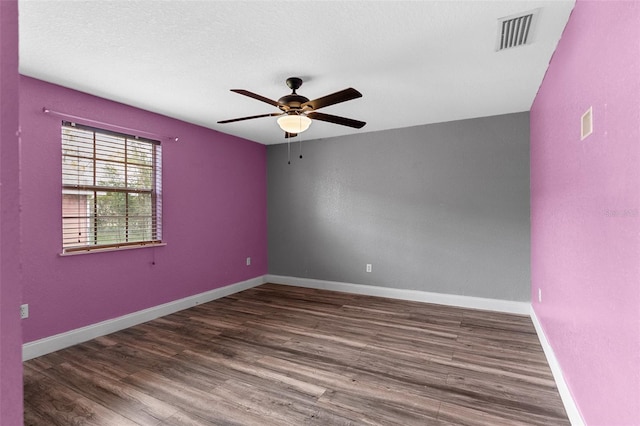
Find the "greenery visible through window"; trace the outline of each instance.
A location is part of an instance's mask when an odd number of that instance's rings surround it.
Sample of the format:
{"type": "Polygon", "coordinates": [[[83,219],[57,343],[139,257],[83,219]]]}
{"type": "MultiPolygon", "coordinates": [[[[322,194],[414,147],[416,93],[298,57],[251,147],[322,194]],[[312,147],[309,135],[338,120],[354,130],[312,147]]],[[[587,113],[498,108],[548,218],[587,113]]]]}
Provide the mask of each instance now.
{"type": "Polygon", "coordinates": [[[87,251],[92,249],[157,243],[161,242],[161,147],[159,142],[74,124],[63,121],[62,128],[62,221],[63,252],[87,251]]]}

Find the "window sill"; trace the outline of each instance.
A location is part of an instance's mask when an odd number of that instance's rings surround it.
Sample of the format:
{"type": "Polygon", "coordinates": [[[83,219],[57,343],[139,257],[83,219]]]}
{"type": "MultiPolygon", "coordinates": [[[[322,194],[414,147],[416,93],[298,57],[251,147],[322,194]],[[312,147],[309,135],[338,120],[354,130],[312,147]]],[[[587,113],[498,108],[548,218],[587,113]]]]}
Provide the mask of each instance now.
{"type": "Polygon", "coordinates": [[[135,244],[116,247],[108,247],[80,250],[65,252],[60,253],[59,255],[64,257],[97,253],[120,251],[145,248],[159,247],[168,245],[167,243],[162,242],[158,243],[153,243],[135,244]]]}

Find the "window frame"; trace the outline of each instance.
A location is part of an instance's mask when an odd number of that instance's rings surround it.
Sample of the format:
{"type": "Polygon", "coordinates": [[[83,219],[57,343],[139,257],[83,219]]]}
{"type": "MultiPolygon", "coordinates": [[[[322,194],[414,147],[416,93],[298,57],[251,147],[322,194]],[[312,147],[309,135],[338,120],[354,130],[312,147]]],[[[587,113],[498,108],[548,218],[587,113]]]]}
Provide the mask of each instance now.
{"type": "Polygon", "coordinates": [[[61,186],[62,194],[62,255],[80,254],[165,245],[162,240],[162,149],[160,141],[133,135],[85,125],[64,120],[61,124],[62,178],[61,186]],[[125,202],[124,213],[116,215],[100,214],[99,198],[106,194],[123,194],[125,202]],[[78,208],[75,217],[65,213],[65,196],[72,195],[80,196],[84,193],[93,196],[92,200],[86,200],[87,216],[81,215],[81,202],[78,198],[78,208]],[[98,181],[98,166],[101,162],[105,165],[122,168],[122,173],[117,172],[114,179],[123,181],[119,184],[100,185],[98,181]],[[143,188],[129,185],[128,173],[133,169],[150,169],[150,188],[143,188]],[[134,215],[130,208],[130,198],[132,194],[150,196],[150,214],[134,215]],[[130,140],[138,144],[148,144],[150,165],[135,161],[129,153],[130,140]],[[113,238],[106,229],[100,230],[100,222],[109,217],[116,221],[123,220],[125,224],[116,226],[116,235],[124,235],[124,238],[117,238],[114,242],[100,243],[99,238],[113,238]],[[65,166],[65,160],[75,158],[78,163],[75,172],[78,179],[78,184],[65,183],[66,171],[74,169],[65,166]],[[81,220],[86,220],[86,235],[78,238],[78,243],[68,243],[67,229],[82,229],[81,220]],[[72,141],[71,136],[65,133],[65,128],[91,133],[91,140],[82,142],[72,141]],[[90,184],[79,182],[88,177],[85,172],[80,172],[80,160],[87,160],[91,163],[90,184]],[[112,151],[109,140],[122,140],[122,153],[114,154],[118,149],[112,151]],[[131,225],[135,219],[149,220],[149,225],[142,228],[136,228],[131,225]],[[136,231],[144,234],[148,232],[149,237],[133,241],[136,231]],[[91,155],[80,155],[80,146],[90,148],[91,155]],[[76,144],[77,154],[72,156],[65,151],[76,144]],[[77,220],[77,228],[65,227],[69,220],[77,220]],[[105,152],[110,154],[105,158],[105,152]]]}

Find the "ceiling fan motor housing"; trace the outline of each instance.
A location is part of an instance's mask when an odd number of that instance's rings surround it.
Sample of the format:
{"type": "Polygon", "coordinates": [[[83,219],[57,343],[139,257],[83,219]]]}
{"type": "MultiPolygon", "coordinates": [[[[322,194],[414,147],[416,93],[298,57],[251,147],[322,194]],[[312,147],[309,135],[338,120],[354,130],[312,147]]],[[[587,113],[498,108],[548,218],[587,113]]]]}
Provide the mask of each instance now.
{"type": "Polygon", "coordinates": [[[302,86],[303,80],[297,77],[291,77],[286,80],[287,86],[292,89],[292,93],[288,95],[281,97],[278,101],[279,107],[282,111],[289,112],[295,112],[302,109],[302,104],[309,101],[309,99],[296,93],[296,90],[302,86]]]}
{"type": "Polygon", "coordinates": [[[302,110],[302,104],[309,101],[309,99],[303,96],[294,93],[292,94],[286,95],[282,97],[278,100],[279,108],[284,111],[298,110],[302,110]]]}

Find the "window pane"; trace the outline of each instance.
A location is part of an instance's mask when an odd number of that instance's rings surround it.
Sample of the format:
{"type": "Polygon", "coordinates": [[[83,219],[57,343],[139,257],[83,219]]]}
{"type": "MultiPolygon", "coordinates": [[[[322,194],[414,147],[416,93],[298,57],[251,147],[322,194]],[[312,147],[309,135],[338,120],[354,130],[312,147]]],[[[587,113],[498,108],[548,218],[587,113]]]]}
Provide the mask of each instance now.
{"type": "Polygon", "coordinates": [[[125,188],[125,165],[101,160],[96,160],[96,184],[99,186],[114,187],[125,188]]]}
{"type": "Polygon", "coordinates": [[[151,216],[153,212],[152,211],[152,201],[151,194],[147,194],[131,193],[128,198],[129,202],[129,216],[151,216]]]}
{"type": "Polygon", "coordinates": [[[129,196],[129,221],[128,225],[129,237],[129,241],[135,242],[142,241],[147,241],[153,239],[152,230],[153,232],[153,220],[152,199],[151,194],[143,194],[131,193],[129,196]]]}
{"type": "Polygon", "coordinates": [[[88,202],[89,198],[87,194],[77,193],[64,193],[62,203],[63,227],[63,247],[82,245],[89,245],[90,229],[90,222],[88,202]]]}
{"type": "Polygon", "coordinates": [[[151,217],[133,217],[129,219],[129,241],[134,242],[149,241],[153,239],[152,232],[152,222],[151,217]]]}
{"type": "Polygon", "coordinates": [[[125,228],[126,220],[126,194],[120,193],[98,193],[97,198],[95,228],[96,238],[95,244],[101,245],[104,244],[113,244],[126,241],[125,228]]]}
{"type": "Polygon", "coordinates": [[[153,145],[146,142],[142,142],[134,139],[128,139],[128,145],[127,150],[128,156],[127,161],[133,163],[142,165],[153,166],[153,145]]]}
{"type": "Polygon", "coordinates": [[[96,159],[113,160],[124,160],[125,156],[125,141],[124,137],[103,134],[99,134],[96,138],[96,159]]]}
{"type": "Polygon", "coordinates": [[[100,217],[110,218],[113,217],[126,217],[126,194],[118,192],[99,192],[97,195],[97,209],[96,214],[100,217]]]}
{"type": "Polygon", "coordinates": [[[134,189],[141,189],[150,190],[153,186],[153,171],[151,167],[143,166],[132,165],[128,165],[127,170],[127,187],[134,189]]]}
{"type": "Polygon", "coordinates": [[[63,156],[62,173],[63,181],[63,185],[93,185],[93,159],[87,159],[71,156],[63,156]]]}
{"type": "Polygon", "coordinates": [[[63,127],[62,134],[63,132],[63,155],[74,155],[89,158],[93,157],[93,132],[74,128],[63,127]]]}
{"type": "Polygon", "coordinates": [[[109,245],[126,242],[125,233],[125,217],[98,217],[96,220],[96,232],[97,238],[95,244],[100,245],[109,245]]]}

